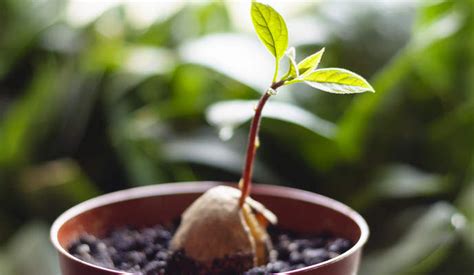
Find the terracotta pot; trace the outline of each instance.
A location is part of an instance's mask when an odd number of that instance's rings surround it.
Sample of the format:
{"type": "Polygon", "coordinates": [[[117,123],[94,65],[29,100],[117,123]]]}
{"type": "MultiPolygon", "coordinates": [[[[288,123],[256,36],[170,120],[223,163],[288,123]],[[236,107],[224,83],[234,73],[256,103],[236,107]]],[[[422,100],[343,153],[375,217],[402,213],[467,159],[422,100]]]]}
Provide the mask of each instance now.
{"type": "MultiPolygon", "coordinates": [[[[84,202],[70,209],[60,216],[54,223],[51,230],[51,240],[58,252],[62,275],[83,275],[130,274],[125,272],[120,272],[93,265],[75,258],[67,252],[68,245],[80,235],[86,232],[100,237],[112,228],[125,225],[144,226],[150,226],[174,220],[199,196],[208,189],[218,184],[226,184],[217,182],[193,182],[185,183],[162,184],[158,185],[134,188],[104,195],[84,202]]],[[[319,264],[288,272],[288,274],[347,275],[352,275],[357,273],[363,246],[366,242],[369,234],[368,226],[362,217],[352,209],[332,199],[313,193],[292,188],[259,184],[252,187],[252,197],[264,204],[279,217],[279,226],[301,233],[317,233],[323,231],[331,232],[335,235],[349,239],[355,244],[351,249],[337,257],[319,264]]]]}

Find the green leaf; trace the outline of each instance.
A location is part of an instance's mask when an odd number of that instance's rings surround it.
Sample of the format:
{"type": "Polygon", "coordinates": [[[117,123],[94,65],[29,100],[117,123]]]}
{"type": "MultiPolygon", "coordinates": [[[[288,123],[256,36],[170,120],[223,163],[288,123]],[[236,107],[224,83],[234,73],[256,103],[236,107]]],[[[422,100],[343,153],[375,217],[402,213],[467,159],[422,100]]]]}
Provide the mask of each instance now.
{"type": "Polygon", "coordinates": [[[252,1],[251,12],[252,21],[256,32],[260,39],[267,48],[275,57],[278,62],[283,56],[288,46],[288,33],[286,24],[282,16],[271,7],[267,5],[252,1]]]}
{"type": "Polygon", "coordinates": [[[299,77],[299,71],[298,71],[295,59],[295,49],[296,48],[292,47],[288,49],[285,54],[288,58],[289,64],[289,68],[287,73],[282,78],[282,80],[286,80],[288,78],[295,78],[299,77]]]}
{"type": "Polygon", "coordinates": [[[297,67],[300,75],[303,77],[307,76],[317,68],[319,64],[323,54],[326,48],[322,48],[321,50],[312,55],[307,57],[299,63],[297,67]]]}
{"type": "Polygon", "coordinates": [[[320,69],[313,72],[302,79],[304,81],[309,85],[320,90],[325,91],[330,93],[347,94],[369,92],[375,92],[371,85],[362,77],[350,71],[344,69],[336,68],[327,68],[325,69],[320,69]]]}

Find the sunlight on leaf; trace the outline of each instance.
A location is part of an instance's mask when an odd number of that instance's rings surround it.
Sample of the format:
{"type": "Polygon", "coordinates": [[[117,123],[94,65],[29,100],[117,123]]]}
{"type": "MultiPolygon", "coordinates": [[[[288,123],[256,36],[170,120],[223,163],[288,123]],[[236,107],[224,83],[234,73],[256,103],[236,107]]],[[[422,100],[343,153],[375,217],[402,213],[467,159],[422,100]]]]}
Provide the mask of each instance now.
{"type": "Polygon", "coordinates": [[[285,55],[288,59],[289,63],[289,66],[287,74],[281,79],[284,79],[289,76],[290,77],[294,78],[299,77],[299,72],[296,63],[295,58],[296,52],[295,54],[295,49],[294,47],[290,47],[285,54],[285,55]]]}
{"type": "MultiPolygon", "coordinates": [[[[328,121],[324,120],[309,112],[295,105],[282,102],[268,102],[263,111],[262,116],[283,121],[298,125],[326,138],[330,138],[334,136],[336,129],[335,125],[328,121]]],[[[219,102],[212,105],[206,110],[206,117],[208,122],[219,129],[224,129],[235,128],[239,126],[252,118],[256,101],[249,101],[235,100],[231,101],[219,102]]]]}
{"type": "Polygon", "coordinates": [[[278,62],[283,56],[288,46],[288,32],[286,24],[282,16],[271,7],[267,5],[256,2],[252,2],[251,13],[252,21],[256,31],[260,39],[267,48],[275,57],[278,62]]]}
{"type": "Polygon", "coordinates": [[[317,89],[331,93],[346,94],[369,92],[375,92],[371,85],[362,77],[354,73],[344,69],[334,68],[326,68],[317,70],[308,75],[304,79],[305,83],[317,89]]]}
{"type": "Polygon", "coordinates": [[[301,76],[305,77],[315,70],[318,66],[322,57],[323,53],[324,55],[325,48],[322,48],[322,49],[314,54],[307,57],[299,63],[298,64],[298,70],[301,76]]]}

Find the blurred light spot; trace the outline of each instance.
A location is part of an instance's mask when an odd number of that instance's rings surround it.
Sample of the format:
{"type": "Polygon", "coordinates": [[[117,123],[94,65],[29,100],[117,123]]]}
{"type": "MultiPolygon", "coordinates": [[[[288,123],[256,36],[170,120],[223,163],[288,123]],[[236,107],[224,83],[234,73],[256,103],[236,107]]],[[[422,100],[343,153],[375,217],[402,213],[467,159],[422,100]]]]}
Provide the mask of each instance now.
{"type": "Polygon", "coordinates": [[[72,29],[64,25],[55,25],[45,31],[41,38],[41,44],[45,49],[55,51],[66,53],[71,53],[76,51],[80,49],[82,43],[77,39],[77,33],[72,29]]]}
{"type": "Polygon", "coordinates": [[[25,191],[30,192],[36,191],[43,188],[48,187],[59,185],[69,182],[78,177],[78,174],[80,174],[80,170],[76,163],[72,160],[68,159],[58,159],[60,160],[51,161],[41,165],[25,168],[22,173],[20,180],[25,191]]]}
{"type": "Polygon", "coordinates": [[[414,45],[419,48],[423,48],[438,40],[446,38],[452,35],[458,31],[462,27],[462,23],[465,19],[460,13],[456,11],[452,11],[433,23],[418,30],[418,34],[414,38],[414,45]]]}
{"type": "Polygon", "coordinates": [[[132,140],[149,139],[153,139],[158,138],[162,136],[169,131],[164,124],[161,124],[159,119],[156,114],[156,113],[147,108],[145,108],[136,112],[134,117],[130,121],[127,127],[127,138],[132,140]]]}
{"type": "Polygon", "coordinates": [[[106,37],[112,38],[115,37],[120,37],[124,34],[124,29],[123,22],[117,13],[112,13],[114,14],[107,14],[107,16],[103,16],[97,21],[96,25],[96,29],[98,32],[106,37]]]}
{"type": "Polygon", "coordinates": [[[89,24],[95,20],[107,10],[122,3],[124,0],[103,0],[99,1],[85,0],[69,0],[66,10],[66,18],[67,22],[73,26],[80,27],[89,24]]]}
{"type": "MultiPolygon", "coordinates": [[[[269,4],[281,14],[289,24],[293,18],[298,18],[302,13],[306,12],[321,1],[305,1],[283,0],[260,0],[259,2],[266,4],[269,4]]],[[[232,23],[235,28],[240,31],[253,33],[253,25],[250,16],[250,7],[251,1],[225,1],[232,23]]],[[[310,30],[309,28],[305,28],[306,32],[310,30]]],[[[295,30],[291,28],[292,32],[295,30]]]]}
{"type": "Polygon", "coordinates": [[[129,51],[127,58],[126,58],[123,69],[128,72],[132,73],[141,74],[148,74],[165,73],[169,71],[173,68],[175,63],[174,59],[170,51],[163,49],[154,48],[150,47],[136,47],[129,51]]]}
{"type": "Polygon", "coordinates": [[[453,227],[457,230],[463,229],[466,223],[466,220],[464,216],[458,213],[451,215],[451,223],[453,227]]]}
{"type": "Polygon", "coordinates": [[[234,134],[234,128],[230,126],[226,126],[221,128],[220,127],[218,134],[220,139],[224,141],[230,140],[234,134]]]}
{"type": "Polygon", "coordinates": [[[211,68],[245,84],[256,89],[257,91],[264,92],[271,79],[273,70],[274,62],[271,57],[266,51],[265,47],[261,45],[257,38],[253,36],[251,37],[245,35],[229,34],[216,34],[207,36],[185,44],[180,49],[180,53],[184,61],[202,65],[211,68]]]}
{"type": "Polygon", "coordinates": [[[170,17],[183,8],[187,1],[177,1],[158,1],[154,2],[146,1],[128,1],[125,6],[126,10],[126,15],[128,20],[134,27],[143,29],[149,27],[151,24],[164,21],[170,17]]]}

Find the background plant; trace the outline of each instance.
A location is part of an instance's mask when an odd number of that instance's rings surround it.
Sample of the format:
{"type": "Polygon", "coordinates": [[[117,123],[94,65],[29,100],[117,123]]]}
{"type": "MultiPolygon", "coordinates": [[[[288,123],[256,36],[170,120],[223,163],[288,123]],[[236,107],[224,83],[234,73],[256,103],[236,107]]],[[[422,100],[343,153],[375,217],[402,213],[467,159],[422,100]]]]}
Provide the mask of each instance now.
{"type": "MultiPolygon", "coordinates": [[[[143,184],[192,180],[235,180],[239,177],[252,107],[273,76],[274,63],[251,32],[250,18],[240,19],[237,14],[248,14],[248,8],[231,3],[184,4],[164,5],[159,9],[128,4],[94,7],[103,11],[95,14],[80,2],[8,0],[0,2],[0,167],[0,274],[58,274],[55,255],[47,240],[48,224],[62,211],[78,202],[101,193],[143,184]]],[[[474,235],[474,124],[473,63],[474,55],[472,1],[461,0],[441,2],[394,1],[294,3],[288,6],[272,3],[285,17],[291,30],[289,40],[298,52],[297,59],[327,47],[320,67],[346,67],[368,77],[377,93],[346,97],[309,91],[310,87],[300,84],[285,87],[265,108],[266,120],[261,130],[261,145],[255,169],[255,181],[287,185],[322,193],[351,205],[367,218],[372,231],[360,274],[469,274],[473,273],[474,235]]]]}

